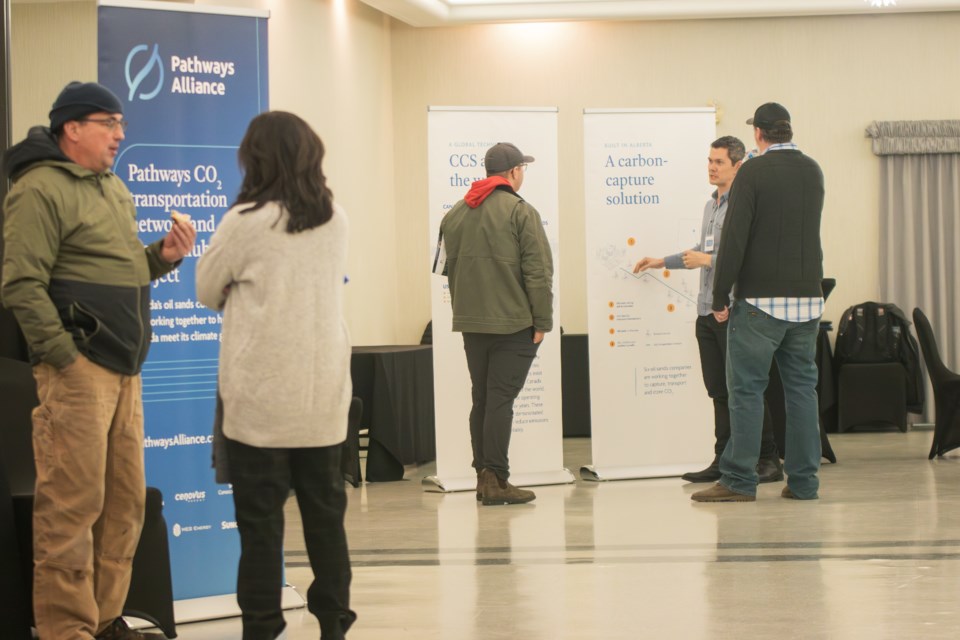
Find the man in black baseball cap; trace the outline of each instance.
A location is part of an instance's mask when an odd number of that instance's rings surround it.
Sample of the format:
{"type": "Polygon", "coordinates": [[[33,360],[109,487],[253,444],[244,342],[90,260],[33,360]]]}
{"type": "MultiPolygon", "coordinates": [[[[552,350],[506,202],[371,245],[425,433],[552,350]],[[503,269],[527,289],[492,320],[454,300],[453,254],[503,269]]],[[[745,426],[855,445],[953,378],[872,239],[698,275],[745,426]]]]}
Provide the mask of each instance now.
{"type": "Polygon", "coordinates": [[[794,142],[790,114],[782,105],[772,102],[761,105],[747,123],[753,125],[754,139],[761,154],[742,165],[731,190],[726,219],[715,268],[712,310],[717,321],[728,320],[727,362],[731,435],[720,460],[720,481],[713,487],[690,496],[698,502],[746,502],[756,500],[758,478],[756,463],[760,448],[765,392],[772,362],[776,360],[782,380],[787,410],[784,470],[789,478],[780,496],[793,500],[809,500],[818,498],[821,449],[817,392],[816,340],[824,303],[822,288],[823,262],[820,228],[824,197],[824,177],[817,162],[803,153],[794,142]]]}
{"type": "Polygon", "coordinates": [[[488,175],[505,172],[509,171],[515,167],[527,164],[534,162],[534,157],[525,155],[513,144],[508,142],[500,142],[489,148],[485,155],[484,165],[488,175]]]}
{"type": "Polygon", "coordinates": [[[753,117],[746,120],[746,124],[751,125],[764,130],[768,130],[780,127],[785,127],[789,128],[791,126],[790,115],[786,108],[779,104],[774,102],[770,102],[762,105],[757,108],[753,117]]]}
{"type": "Polygon", "coordinates": [[[474,182],[466,195],[442,218],[441,233],[446,252],[446,270],[453,314],[453,331],[462,333],[467,364],[471,379],[473,404],[469,419],[474,468],[477,474],[477,499],[485,505],[521,504],[535,500],[534,492],[511,485],[508,480],[510,473],[508,451],[512,429],[514,402],[522,389],[542,339],[553,326],[552,253],[538,211],[518,195],[527,164],[535,161],[511,143],[500,142],[487,149],[484,160],[487,178],[474,182]]]}

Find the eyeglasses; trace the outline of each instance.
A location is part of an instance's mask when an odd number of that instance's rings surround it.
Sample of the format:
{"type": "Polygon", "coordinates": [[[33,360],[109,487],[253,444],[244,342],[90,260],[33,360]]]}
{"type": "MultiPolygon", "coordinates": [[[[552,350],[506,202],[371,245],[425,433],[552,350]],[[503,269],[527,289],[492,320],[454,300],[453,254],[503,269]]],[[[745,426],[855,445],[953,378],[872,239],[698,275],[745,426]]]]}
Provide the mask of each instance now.
{"type": "Polygon", "coordinates": [[[526,163],[522,163],[516,166],[518,168],[523,171],[526,171],[526,169],[528,165],[526,163]]]}
{"type": "Polygon", "coordinates": [[[103,119],[85,118],[77,120],[80,122],[90,122],[100,124],[104,126],[112,132],[119,126],[122,131],[126,131],[129,123],[126,120],[109,118],[103,119]]]}

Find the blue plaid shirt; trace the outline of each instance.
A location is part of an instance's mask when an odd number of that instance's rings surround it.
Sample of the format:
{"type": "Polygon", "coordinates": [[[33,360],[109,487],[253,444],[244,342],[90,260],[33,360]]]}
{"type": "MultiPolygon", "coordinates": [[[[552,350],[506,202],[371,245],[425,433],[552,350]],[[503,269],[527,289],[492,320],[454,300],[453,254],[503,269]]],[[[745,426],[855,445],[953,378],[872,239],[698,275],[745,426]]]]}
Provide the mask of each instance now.
{"type": "MultiPolygon", "coordinates": [[[[824,297],[783,297],[761,298],[747,298],[745,301],[771,316],[782,321],[795,322],[807,322],[822,316],[824,307],[824,297]]],[[[781,150],[798,150],[798,146],[792,142],[774,144],[767,148],[764,153],[781,150]]]]}
{"type": "Polygon", "coordinates": [[[777,319],[790,322],[806,322],[822,316],[824,307],[824,299],[820,297],[775,297],[773,298],[747,298],[745,301],[771,316],[777,319]]]}

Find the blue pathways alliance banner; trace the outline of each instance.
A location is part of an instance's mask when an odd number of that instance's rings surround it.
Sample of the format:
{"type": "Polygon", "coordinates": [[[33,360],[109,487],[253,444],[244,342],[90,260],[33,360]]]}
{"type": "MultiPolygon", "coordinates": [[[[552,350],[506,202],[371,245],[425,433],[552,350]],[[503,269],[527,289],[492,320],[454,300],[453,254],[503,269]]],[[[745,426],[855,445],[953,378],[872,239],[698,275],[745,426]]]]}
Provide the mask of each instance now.
{"type": "Polygon", "coordinates": [[[191,215],[198,232],[196,249],[175,271],[153,283],[151,305],[152,343],[143,374],[147,484],[162,490],[170,546],[175,600],[235,593],[239,545],[230,485],[216,485],[211,467],[211,445],[222,316],[198,305],[195,294],[195,267],[219,221],[237,195],[241,179],[235,154],[250,119],[268,108],[267,45],[267,14],[159,3],[101,3],[99,9],[99,81],[120,96],[129,125],[114,170],[131,190],[138,213],[139,234],[144,244],[157,240],[170,231],[172,209],[191,215]]]}

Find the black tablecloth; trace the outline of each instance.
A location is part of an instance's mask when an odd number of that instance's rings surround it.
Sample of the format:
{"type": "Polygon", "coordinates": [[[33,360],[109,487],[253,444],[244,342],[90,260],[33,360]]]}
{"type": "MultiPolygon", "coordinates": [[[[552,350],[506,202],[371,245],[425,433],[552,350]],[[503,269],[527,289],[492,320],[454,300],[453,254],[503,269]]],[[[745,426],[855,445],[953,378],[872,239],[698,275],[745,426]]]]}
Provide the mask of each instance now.
{"type": "MultiPolygon", "coordinates": [[[[829,337],[832,326],[828,323],[822,323],[817,338],[816,360],[818,368],[818,381],[817,388],[819,400],[820,430],[822,457],[836,464],[836,458],[829,441],[826,431],[836,431],[837,404],[832,362],[832,353],[829,337]]],[[[771,372],[769,384],[766,393],[766,399],[772,415],[775,438],[781,457],[785,454],[785,433],[786,417],[783,387],[777,366],[774,362],[771,372]]]]}
{"type": "Polygon", "coordinates": [[[25,562],[20,553],[20,543],[15,525],[15,513],[13,500],[5,471],[0,461],[0,567],[4,567],[0,572],[0,615],[5,631],[3,637],[8,637],[12,640],[30,640],[31,636],[30,628],[32,620],[30,613],[30,601],[27,594],[27,576],[28,567],[24,568],[25,562]]]}
{"type": "Polygon", "coordinates": [[[33,461],[31,431],[31,410],[39,403],[31,367],[28,363],[8,358],[0,358],[0,407],[4,407],[3,427],[0,431],[0,568],[0,619],[6,632],[0,635],[5,638],[29,640],[32,618],[28,584],[32,565],[31,541],[29,535],[21,539],[16,526],[14,496],[32,495],[36,476],[33,461]]]}
{"type": "Polygon", "coordinates": [[[590,395],[588,343],[588,334],[568,334],[561,335],[562,413],[563,426],[562,431],[564,437],[591,437],[590,395]]]}
{"type": "Polygon", "coordinates": [[[436,458],[432,349],[431,345],[354,346],[351,365],[354,395],[363,399],[363,413],[360,426],[369,430],[369,442],[366,470],[366,480],[371,481],[400,480],[403,476],[403,465],[418,464],[432,461],[436,458]]]}

